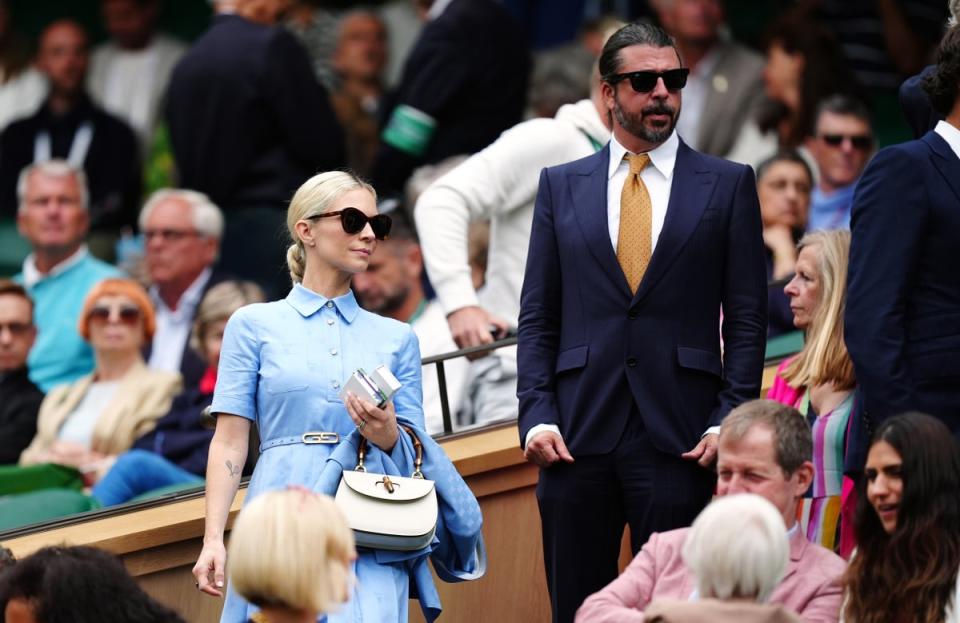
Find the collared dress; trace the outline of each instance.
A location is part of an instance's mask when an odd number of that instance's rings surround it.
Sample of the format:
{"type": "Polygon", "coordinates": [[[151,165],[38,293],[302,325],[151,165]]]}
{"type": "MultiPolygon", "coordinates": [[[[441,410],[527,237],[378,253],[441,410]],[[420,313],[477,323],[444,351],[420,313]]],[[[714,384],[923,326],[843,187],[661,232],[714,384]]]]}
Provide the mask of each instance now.
{"type": "MultiPolygon", "coordinates": [[[[212,411],[246,417],[257,425],[261,440],[261,453],[247,491],[247,502],[265,491],[300,485],[313,489],[336,445],[306,445],[301,442],[303,433],[327,431],[347,437],[355,427],[338,395],[342,385],[358,367],[370,371],[382,364],[388,366],[403,386],[392,399],[398,417],[423,429],[420,352],[417,339],[409,325],[361,310],[352,292],[329,300],[297,283],[285,299],[269,303],[249,305],[237,311],[228,322],[224,336],[212,411]]],[[[352,621],[407,621],[410,577],[405,562],[378,561],[377,551],[361,550],[354,566],[355,579],[350,601],[326,619],[331,622],[352,621]]],[[[220,621],[231,623],[243,623],[256,611],[230,588],[220,621]]],[[[412,473],[412,443],[402,435],[388,456],[400,471],[412,473]]]]}

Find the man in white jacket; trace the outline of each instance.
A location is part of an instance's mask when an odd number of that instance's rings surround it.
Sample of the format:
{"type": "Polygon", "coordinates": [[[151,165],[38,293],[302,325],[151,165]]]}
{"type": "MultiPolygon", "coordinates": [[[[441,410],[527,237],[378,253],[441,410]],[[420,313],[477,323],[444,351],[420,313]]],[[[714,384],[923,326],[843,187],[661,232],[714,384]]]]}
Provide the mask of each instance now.
{"type": "MultiPolygon", "coordinates": [[[[504,132],[499,139],[433,183],[420,197],[415,206],[415,218],[427,271],[456,342],[460,349],[490,343],[516,325],[540,170],[585,157],[601,149],[609,141],[610,123],[599,97],[599,81],[595,78],[590,98],[561,107],[553,119],[539,118],[526,121],[504,132]],[[481,220],[490,220],[490,238],[485,283],[477,292],[472,284],[467,248],[469,223],[481,220]]],[[[461,416],[461,424],[476,424],[517,417],[516,378],[516,348],[502,348],[473,362],[461,416]]]]}

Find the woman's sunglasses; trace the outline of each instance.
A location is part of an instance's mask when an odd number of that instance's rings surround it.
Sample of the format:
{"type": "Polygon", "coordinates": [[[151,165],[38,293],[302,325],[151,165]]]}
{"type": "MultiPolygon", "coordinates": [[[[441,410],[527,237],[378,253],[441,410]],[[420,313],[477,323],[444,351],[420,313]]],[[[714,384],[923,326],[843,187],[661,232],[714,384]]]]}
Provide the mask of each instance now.
{"type": "Polygon", "coordinates": [[[605,77],[604,80],[610,84],[614,84],[627,78],[634,92],[643,93],[648,93],[654,90],[659,78],[663,79],[665,87],[670,91],[678,91],[685,87],[689,72],[689,68],[679,68],[662,72],[648,71],[638,71],[626,73],[614,74],[605,77]]]}
{"type": "Polygon", "coordinates": [[[369,221],[375,237],[379,240],[385,240],[389,235],[392,225],[392,220],[388,215],[380,214],[370,217],[357,208],[347,207],[341,210],[312,215],[306,218],[313,219],[340,216],[341,225],[345,233],[352,235],[360,233],[369,221]]]}
{"type": "Polygon", "coordinates": [[[137,323],[141,316],[141,312],[139,308],[131,306],[112,307],[104,306],[94,306],[88,314],[88,320],[92,322],[105,323],[109,321],[112,312],[115,310],[120,323],[128,325],[133,325],[137,323]]]}

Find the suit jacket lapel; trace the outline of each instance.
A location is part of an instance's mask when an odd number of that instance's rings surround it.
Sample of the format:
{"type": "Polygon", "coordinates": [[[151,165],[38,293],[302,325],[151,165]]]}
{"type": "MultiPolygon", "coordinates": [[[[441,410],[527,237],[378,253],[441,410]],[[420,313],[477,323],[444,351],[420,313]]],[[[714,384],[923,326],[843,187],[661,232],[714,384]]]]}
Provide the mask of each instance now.
{"type": "Polygon", "coordinates": [[[960,199],[960,160],[945,140],[935,132],[931,131],[922,138],[931,149],[933,153],[931,159],[934,165],[944,178],[946,182],[951,188],[958,199],[960,199]]]}
{"type": "Polygon", "coordinates": [[[607,204],[608,169],[610,153],[608,145],[579,172],[570,172],[569,177],[574,213],[591,252],[603,270],[628,299],[631,295],[630,289],[612,246],[608,227],[607,204]]]}
{"type": "Polygon", "coordinates": [[[664,223],[650,262],[632,303],[634,305],[644,298],[662,277],[681,251],[697,226],[714,190],[718,174],[705,166],[694,151],[681,141],[677,153],[669,201],[664,223]]]}

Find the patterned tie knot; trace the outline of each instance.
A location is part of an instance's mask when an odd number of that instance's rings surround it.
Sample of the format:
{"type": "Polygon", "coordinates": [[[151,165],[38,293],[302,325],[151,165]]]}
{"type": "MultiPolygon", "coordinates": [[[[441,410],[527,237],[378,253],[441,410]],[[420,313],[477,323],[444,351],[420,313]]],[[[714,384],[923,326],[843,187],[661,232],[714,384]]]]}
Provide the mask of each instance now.
{"type": "Polygon", "coordinates": [[[630,166],[630,175],[639,175],[642,171],[650,162],[650,158],[648,153],[632,154],[627,153],[626,156],[630,166]]]}

